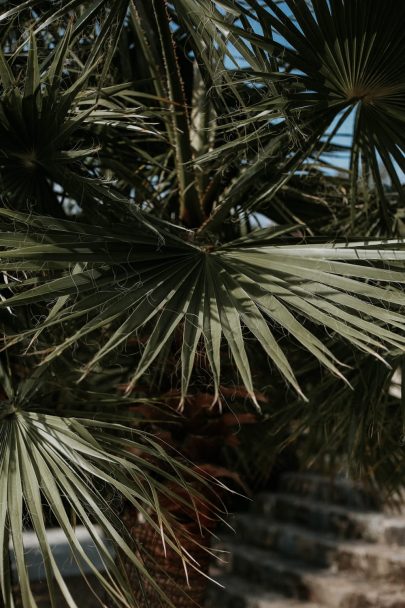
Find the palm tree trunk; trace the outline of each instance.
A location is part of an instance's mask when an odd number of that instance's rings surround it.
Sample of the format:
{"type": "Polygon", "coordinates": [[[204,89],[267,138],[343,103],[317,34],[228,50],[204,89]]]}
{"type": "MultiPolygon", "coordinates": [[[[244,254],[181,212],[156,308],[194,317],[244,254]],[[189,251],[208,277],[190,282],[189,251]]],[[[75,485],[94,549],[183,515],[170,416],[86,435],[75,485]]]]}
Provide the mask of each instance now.
{"type": "MultiPolygon", "coordinates": [[[[181,559],[174,549],[167,547],[165,552],[160,536],[150,525],[140,519],[135,509],[127,508],[123,516],[123,520],[138,548],[139,556],[154,580],[176,608],[190,608],[194,606],[203,606],[208,580],[204,574],[208,574],[210,559],[208,551],[210,540],[208,533],[203,537],[196,523],[188,524],[179,523],[176,534],[183,547],[197,561],[200,572],[191,567],[187,567],[187,576],[181,559]]],[[[131,563],[124,559],[124,567],[132,588],[138,606],[144,608],[160,608],[166,605],[147,579],[141,577],[138,570],[131,563]]]]}

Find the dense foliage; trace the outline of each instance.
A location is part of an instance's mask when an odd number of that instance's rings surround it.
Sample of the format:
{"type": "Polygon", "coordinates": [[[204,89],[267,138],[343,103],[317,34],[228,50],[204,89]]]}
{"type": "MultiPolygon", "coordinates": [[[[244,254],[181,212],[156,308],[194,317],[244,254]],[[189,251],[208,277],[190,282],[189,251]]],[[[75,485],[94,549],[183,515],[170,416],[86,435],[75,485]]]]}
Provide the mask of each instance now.
{"type": "Polygon", "coordinates": [[[180,418],[201,393],[209,397],[209,407],[231,412],[263,408],[266,421],[250,447],[239,447],[244,471],[268,467],[265,451],[273,453],[295,439],[302,456],[345,467],[391,489],[398,486],[404,473],[403,439],[405,421],[401,398],[390,389],[393,374],[401,367],[405,341],[404,151],[405,145],[405,5],[394,0],[130,0],[27,0],[0,3],[0,178],[2,201],[0,212],[0,319],[4,336],[0,367],[0,577],[2,600],[7,608],[14,606],[7,546],[13,545],[23,608],[36,607],[26,569],[21,533],[28,521],[40,541],[53,606],[58,586],[70,607],[76,606],[45,537],[48,512],[65,533],[77,561],[85,559],[115,606],[137,606],[118,559],[112,557],[106,538],[147,578],[144,565],[120,519],[120,500],[133,505],[190,568],[194,564],[176,533],[177,518],[164,506],[170,502],[201,510],[204,490],[215,481],[179,454],[156,431],[159,422],[133,413],[168,401],[180,418]],[[76,519],[87,527],[107,568],[101,574],[84,555],[73,531],[76,519]]]}

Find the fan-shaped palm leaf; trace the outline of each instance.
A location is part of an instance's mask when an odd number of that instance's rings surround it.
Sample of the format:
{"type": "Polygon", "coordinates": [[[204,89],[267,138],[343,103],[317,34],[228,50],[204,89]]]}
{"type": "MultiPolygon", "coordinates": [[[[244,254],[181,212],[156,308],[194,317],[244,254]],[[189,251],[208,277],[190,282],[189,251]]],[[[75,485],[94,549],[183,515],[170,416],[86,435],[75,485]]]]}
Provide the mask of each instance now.
{"type": "MultiPolygon", "coordinates": [[[[239,51],[239,58],[231,58],[242,79],[263,91],[255,108],[248,91],[242,106],[251,121],[255,116],[255,126],[274,117],[274,108],[284,109],[286,118],[291,119],[303,152],[301,159],[307,158],[315,143],[329,130],[329,141],[353,111],[354,119],[350,161],[354,202],[360,171],[364,171],[363,179],[367,183],[372,174],[388,225],[389,213],[380,170],[380,162],[385,167],[397,192],[403,197],[399,174],[405,170],[404,152],[405,86],[404,31],[402,25],[405,19],[405,6],[393,0],[382,3],[377,0],[369,2],[366,10],[362,0],[286,0],[284,8],[275,0],[213,2],[201,27],[204,4],[201,0],[176,0],[176,4],[188,13],[187,19],[193,32],[198,28],[205,33],[193,37],[197,48],[214,36],[222,47],[232,45],[239,51]],[[218,28],[216,35],[214,22],[218,28]]],[[[256,205],[269,198],[273,191],[268,186],[256,200],[256,205]]],[[[223,70],[216,71],[220,79],[227,66],[223,63],[223,70]]],[[[246,116],[240,120],[243,127],[246,123],[246,116]]],[[[215,70],[210,65],[212,76],[215,79],[215,70]]],[[[230,79],[230,89],[237,89],[230,79]]]]}
{"type": "Polygon", "coordinates": [[[186,395],[194,359],[200,340],[204,343],[218,396],[222,337],[228,345],[242,380],[254,401],[254,391],[244,336],[246,329],[256,338],[287,380],[300,391],[290,366],[270,326],[276,326],[287,332],[335,374],[340,374],[335,356],[303,321],[307,319],[346,339],[360,348],[376,355],[384,348],[404,349],[405,339],[402,334],[405,321],[400,311],[405,301],[402,290],[393,286],[405,282],[405,274],[402,270],[405,254],[401,241],[328,244],[278,245],[276,239],[284,231],[265,229],[222,247],[202,246],[182,240],[169,225],[160,224],[159,231],[148,229],[141,223],[128,227],[94,226],[2,211],[2,216],[29,225],[28,234],[3,232],[0,241],[3,267],[15,271],[34,268],[40,264],[42,269],[65,269],[57,279],[38,273],[34,287],[31,279],[6,286],[15,293],[2,304],[12,306],[60,298],[41,328],[75,319],[79,324],[77,330],[51,351],[46,360],[52,359],[86,335],[102,327],[110,326],[110,335],[88,364],[89,369],[153,318],[154,325],[130,385],[130,388],[156,358],[179,324],[183,323],[182,367],[183,371],[182,394],[186,395]],[[380,287],[387,282],[391,288],[380,287]]]}
{"type": "MultiPolygon", "coordinates": [[[[165,134],[175,154],[171,156],[169,166],[175,165],[173,175],[176,179],[179,196],[180,215],[183,221],[194,227],[202,222],[203,216],[194,172],[189,167],[193,154],[190,138],[190,128],[187,105],[182,78],[176,54],[167,3],[153,0],[149,3],[120,0],[112,4],[106,0],[99,0],[88,3],[81,0],[71,0],[57,10],[48,7],[40,0],[29,0],[16,7],[12,7],[0,16],[0,21],[9,19],[34,9],[39,11],[39,16],[34,33],[38,35],[45,28],[57,23],[61,20],[62,28],[69,28],[72,41],[76,42],[79,35],[87,41],[91,49],[84,61],[84,74],[88,73],[102,58],[102,65],[97,76],[98,96],[107,76],[111,79],[108,69],[116,51],[123,26],[129,21],[133,26],[136,44],[139,49],[138,59],[147,75],[148,85],[146,89],[147,97],[152,97],[158,108],[157,114],[164,125],[165,134]],[[81,11],[81,15],[74,21],[72,27],[68,24],[73,11],[81,11]],[[94,33],[87,39],[85,34],[89,26],[94,33]]],[[[81,55],[83,44],[72,44],[75,54],[81,55]]],[[[115,158],[108,164],[116,172],[115,158]]],[[[138,92],[145,95],[144,86],[140,83],[138,92]]],[[[74,193],[75,199],[81,199],[79,191],[74,193]]],[[[165,157],[162,164],[168,162],[165,157]]]]}
{"type": "Polygon", "coordinates": [[[23,83],[14,76],[9,63],[0,51],[0,79],[3,89],[0,99],[0,135],[3,143],[0,153],[0,180],[3,193],[17,209],[29,207],[55,215],[63,215],[60,196],[74,200],[77,206],[92,207],[92,214],[96,213],[95,201],[110,199],[117,202],[117,194],[105,186],[100,175],[100,163],[95,158],[102,146],[94,142],[106,140],[106,132],[117,140],[129,138],[133,144],[134,132],[149,136],[154,132],[143,123],[143,119],[135,107],[124,108],[114,100],[115,89],[93,91],[85,86],[95,68],[95,63],[86,69],[72,82],[64,76],[67,57],[70,51],[71,33],[70,27],[61,39],[49,67],[43,71],[40,65],[35,37],[31,37],[29,54],[23,83]],[[97,133],[101,128],[104,134],[97,133]]]}
{"type": "Polygon", "coordinates": [[[129,0],[118,0],[112,4],[106,0],[95,0],[89,3],[82,0],[70,0],[58,7],[46,0],[26,0],[15,6],[5,7],[0,16],[0,22],[7,23],[16,18],[18,23],[16,39],[19,43],[15,52],[17,53],[25,46],[25,41],[21,36],[21,22],[25,17],[27,25],[37,34],[44,30],[48,31],[54,25],[59,26],[64,17],[67,20],[63,23],[73,22],[72,33],[75,38],[90,33],[89,38],[92,42],[91,52],[85,54],[86,65],[90,67],[99,56],[104,53],[104,71],[108,70],[113,54],[116,48],[121,30],[130,4],[129,0]]]}
{"type": "Polygon", "coordinates": [[[172,522],[160,505],[161,498],[182,503],[187,492],[189,496],[188,507],[199,494],[186,484],[185,479],[195,479],[204,484],[205,480],[185,464],[165,453],[163,446],[146,433],[135,429],[136,419],[131,416],[131,426],[127,426],[129,418],[121,417],[124,422],[112,422],[115,414],[100,411],[100,419],[78,416],[78,403],[72,403],[75,414],[69,416],[69,403],[64,404],[63,415],[49,414],[41,401],[40,378],[44,368],[22,383],[15,394],[4,370],[0,365],[2,385],[9,399],[0,401],[0,486],[1,492],[0,515],[0,574],[2,605],[8,608],[13,607],[11,573],[9,569],[8,552],[11,544],[15,560],[23,608],[37,608],[31,591],[23,537],[24,522],[28,517],[38,541],[44,564],[52,607],[56,605],[56,588],[60,590],[69,608],[78,608],[69,588],[62,576],[46,534],[46,519],[44,505],[48,505],[66,537],[74,559],[92,573],[115,605],[133,607],[134,600],[111,545],[136,567],[163,598],[158,585],[149,575],[142,561],[142,549],[138,552],[119,518],[115,504],[109,502],[114,493],[122,497],[137,509],[162,538],[162,542],[173,548],[183,558],[185,566],[194,564],[183,553],[172,522]],[[93,560],[84,550],[77,537],[72,519],[72,513],[87,528],[107,573],[100,572],[93,560]],[[179,488],[179,495],[172,489],[179,488]],[[106,483],[110,491],[105,492],[106,483]]]}

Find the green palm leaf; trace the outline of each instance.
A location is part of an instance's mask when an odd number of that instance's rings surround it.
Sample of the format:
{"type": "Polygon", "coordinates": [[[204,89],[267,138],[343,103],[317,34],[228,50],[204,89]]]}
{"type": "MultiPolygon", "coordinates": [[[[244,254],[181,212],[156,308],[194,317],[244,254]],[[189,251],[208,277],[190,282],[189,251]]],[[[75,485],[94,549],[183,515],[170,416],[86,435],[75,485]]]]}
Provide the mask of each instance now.
{"type": "Polygon", "coordinates": [[[109,188],[100,174],[100,161],[95,157],[103,150],[102,155],[106,164],[108,139],[114,136],[128,142],[132,150],[139,135],[156,137],[156,130],[146,125],[138,104],[123,108],[119,97],[125,93],[121,87],[95,90],[86,86],[97,67],[97,61],[93,62],[72,81],[66,77],[66,66],[71,50],[72,31],[68,27],[56,48],[49,66],[42,70],[35,37],[31,36],[24,81],[20,84],[20,79],[14,76],[10,65],[0,49],[0,82],[3,87],[0,97],[0,135],[3,143],[0,153],[0,182],[3,194],[15,208],[31,208],[57,216],[64,216],[60,200],[68,198],[92,214],[97,213],[99,200],[119,204],[119,196],[111,183],[109,188]]]}
{"type": "Polygon", "coordinates": [[[282,244],[279,230],[265,229],[222,247],[200,246],[181,239],[169,224],[155,232],[135,223],[130,229],[110,226],[103,237],[104,227],[25,216],[3,210],[2,215],[29,226],[27,237],[21,233],[17,244],[7,231],[0,236],[2,262],[15,271],[27,262],[42,260],[43,269],[66,268],[58,277],[51,280],[44,274],[36,276],[37,285],[32,286],[31,279],[7,286],[15,293],[2,304],[10,307],[59,298],[47,319],[39,327],[43,329],[75,319],[78,328],[51,351],[45,361],[50,361],[83,337],[103,327],[115,328],[86,366],[85,373],[152,320],[154,326],[130,384],[129,390],[153,362],[179,325],[183,325],[182,363],[183,367],[182,393],[186,394],[196,351],[201,338],[205,346],[217,392],[220,382],[220,363],[222,342],[227,343],[236,366],[251,398],[255,401],[253,384],[244,337],[245,330],[253,334],[287,380],[301,393],[289,363],[272,328],[288,333],[333,373],[341,376],[336,358],[318,336],[317,325],[347,340],[361,349],[379,357],[387,349],[404,349],[403,333],[405,320],[401,313],[405,300],[400,285],[405,282],[403,242],[397,240],[344,243],[282,244]],[[47,225],[46,236],[36,228],[47,225]]]}
{"type": "MultiPolygon", "coordinates": [[[[167,602],[158,585],[148,573],[142,561],[142,550],[134,550],[133,542],[121,522],[115,505],[108,502],[115,492],[136,508],[169,546],[182,556],[185,566],[192,566],[192,561],[183,553],[171,520],[160,506],[159,500],[165,498],[181,503],[186,498],[176,494],[169,486],[187,489],[191,502],[198,493],[185,485],[185,479],[194,479],[204,484],[204,479],[180,461],[166,454],[162,446],[145,432],[135,429],[136,418],[121,416],[123,422],[111,422],[115,417],[111,410],[100,413],[99,420],[87,418],[85,414],[77,418],[78,403],[74,404],[75,416],[69,416],[69,404],[64,404],[63,416],[44,413],[45,405],[41,405],[39,376],[37,372],[37,378],[29,378],[21,384],[16,394],[11,391],[10,400],[0,402],[0,485],[2,498],[0,508],[0,568],[1,596],[6,608],[13,607],[11,588],[12,584],[8,561],[9,541],[14,553],[23,608],[33,608],[37,606],[31,591],[23,539],[24,522],[28,517],[38,540],[44,564],[52,607],[56,605],[56,588],[60,590],[69,608],[79,608],[62,576],[47,539],[44,503],[48,505],[65,535],[73,556],[81,568],[84,564],[109,596],[114,605],[132,607],[135,601],[111,548],[111,544],[132,563],[167,602]],[[107,573],[103,573],[83,549],[76,535],[72,517],[73,513],[88,530],[107,573]]],[[[2,379],[7,375],[2,367],[2,379]]]]}
{"type": "MultiPolygon", "coordinates": [[[[90,30],[93,35],[93,43],[91,52],[87,54],[87,66],[92,64],[106,48],[104,72],[107,70],[117,45],[119,36],[130,4],[129,0],[117,0],[112,7],[107,0],[95,0],[89,3],[82,0],[70,0],[59,7],[51,6],[42,0],[26,0],[17,6],[12,6],[0,13],[0,22],[6,22],[14,18],[27,17],[27,13],[34,20],[35,26],[34,32],[36,35],[58,23],[62,19],[76,13],[76,18],[71,32],[75,38],[90,30]],[[98,29],[98,36],[94,38],[94,29],[98,29]]],[[[22,41],[16,52],[20,51],[26,42],[22,41]]]]}
{"type": "MultiPolygon", "coordinates": [[[[400,175],[405,169],[404,153],[405,85],[404,32],[402,26],[405,16],[404,5],[393,0],[382,3],[377,0],[368,3],[366,11],[362,0],[287,0],[283,8],[275,0],[235,2],[213,2],[202,35],[193,37],[197,50],[214,36],[218,45],[233,45],[239,51],[239,59],[233,59],[236,68],[227,72],[240,75],[228,84],[230,90],[242,100],[242,118],[229,121],[229,130],[246,129],[249,119],[269,127],[277,115],[274,110],[284,111],[285,125],[289,122],[298,136],[301,152],[296,158],[301,162],[311,154],[317,141],[328,133],[322,149],[329,143],[347,117],[353,112],[354,122],[351,145],[352,204],[354,208],[361,171],[364,184],[373,177],[387,225],[389,225],[389,207],[380,168],[384,166],[394,189],[403,198],[400,175]],[[248,88],[244,96],[239,83],[244,80],[263,92],[257,101],[252,99],[248,88]]],[[[204,3],[199,0],[177,0],[176,5],[188,13],[187,21],[191,30],[200,29],[199,20],[204,11],[204,3]]],[[[274,186],[267,186],[256,199],[255,206],[274,195],[274,186]]],[[[232,145],[243,143],[242,138],[233,138],[232,145]]],[[[208,68],[214,79],[216,71],[211,64],[208,68]]],[[[222,57],[223,71],[227,67],[222,57]]]]}
{"type": "MultiPolygon", "coordinates": [[[[5,205],[0,211],[0,319],[4,334],[0,365],[0,605],[14,607],[9,551],[12,546],[24,608],[35,608],[22,536],[27,522],[38,539],[53,608],[61,591],[69,608],[77,608],[67,583],[63,580],[46,534],[48,507],[65,534],[75,560],[93,574],[114,605],[131,607],[135,603],[120,561],[130,561],[147,580],[141,552],[122,525],[112,494],[131,504],[189,567],[194,563],[176,536],[177,521],[160,506],[166,502],[201,504],[192,482],[204,482],[129,415],[130,393],[143,381],[158,401],[156,387],[178,381],[179,408],[203,386],[214,402],[226,401],[226,382],[241,384],[256,407],[256,383],[272,369],[272,402],[278,386],[294,386],[299,401],[277,397],[276,411],[283,437],[293,419],[297,433],[305,432],[310,446],[322,444],[370,468],[392,455],[376,473],[400,479],[399,426],[390,419],[404,412],[384,394],[392,376],[389,364],[397,365],[405,347],[405,242],[380,238],[391,233],[402,212],[404,156],[405,5],[390,0],[328,0],[72,0],[64,2],[28,0],[0,3],[0,184],[5,205]],[[333,137],[353,114],[348,177],[331,176],[327,155],[340,149],[333,137]],[[101,573],[79,544],[71,517],[86,526],[106,570],[101,573]],[[254,229],[262,219],[253,212],[260,208],[274,228],[254,229]],[[75,221],[66,220],[66,202],[73,206],[75,221]],[[117,385],[127,387],[125,398],[116,398],[117,385]],[[25,356],[21,369],[12,358],[22,352],[25,356]],[[330,372],[323,383],[320,367],[330,372]],[[378,435],[381,446],[369,445],[378,435]],[[348,231],[365,236],[347,238],[348,231]],[[375,423],[376,435],[366,435],[375,423]],[[115,558],[107,538],[114,542],[115,558]]],[[[157,582],[148,580],[164,601],[157,582]]]]}
{"type": "MultiPolygon", "coordinates": [[[[389,358],[390,368],[366,354],[357,352],[342,343],[339,347],[339,355],[350,367],[348,374],[352,390],[331,376],[314,383],[309,404],[291,403],[277,404],[271,416],[271,433],[275,433],[275,429],[280,430],[280,443],[290,442],[299,439],[302,461],[312,467],[315,460],[319,466],[329,457],[342,468],[348,470],[353,478],[363,480],[386,497],[393,500],[395,491],[400,504],[403,479],[404,457],[402,442],[404,430],[404,399],[392,390],[398,378],[398,371],[403,365],[403,357],[389,358]],[[285,435],[285,428],[289,428],[288,439],[285,435]]],[[[263,438],[263,450],[270,440],[268,436],[263,438]]]]}

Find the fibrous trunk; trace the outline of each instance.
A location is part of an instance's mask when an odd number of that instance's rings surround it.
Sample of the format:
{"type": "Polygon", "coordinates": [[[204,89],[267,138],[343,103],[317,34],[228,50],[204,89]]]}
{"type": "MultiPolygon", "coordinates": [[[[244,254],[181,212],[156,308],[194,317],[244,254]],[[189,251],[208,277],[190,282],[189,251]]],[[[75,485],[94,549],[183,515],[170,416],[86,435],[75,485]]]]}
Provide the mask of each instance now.
{"type": "MultiPolygon", "coordinates": [[[[182,546],[192,557],[196,562],[199,572],[192,567],[187,566],[187,575],[181,558],[177,552],[169,546],[164,547],[159,533],[149,524],[141,519],[135,509],[127,508],[123,517],[125,524],[136,544],[138,554],[155,582],[176,608],[188,608],[202,606],[205,598],[208,580],[204,574],[208,574],[210,556],[207,550],[209,546],[209,535],[201,536],[201,532],[195,524],[191,525],[180,524],[176,530],[176,535],[182,546]]],[[[155,590],[152,584],[129,562],[125,560],[125,569],[138,606],[142,608],[160,608],[167,605],[155,590]]]]}

